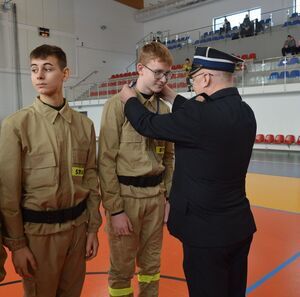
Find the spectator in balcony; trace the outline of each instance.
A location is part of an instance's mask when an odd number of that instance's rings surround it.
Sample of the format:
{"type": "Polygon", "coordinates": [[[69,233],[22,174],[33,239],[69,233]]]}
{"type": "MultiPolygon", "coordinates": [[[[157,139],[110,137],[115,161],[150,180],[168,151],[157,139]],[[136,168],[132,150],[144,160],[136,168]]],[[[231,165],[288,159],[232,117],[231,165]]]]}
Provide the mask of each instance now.
{"type": "Polygon", "coordinates": [[[157,36],[156,41],[157,42],[162,43],[159,36],[157,36]]]}
{"type": "Polygon", "coordinates": [[[192,66],[191,62],[189,58],[187,58],[186,57],[185,62],[182,67],[186,74],[186,81],[188,89],[188,92],[192,91],[191,90],[191,84],[190,80],[189,73],[192,67],[192,66]]]}
{"type": "Polygon", "coordinates": [[[159,36],[154,36],[152,40],[152,42],[157,42],[162,43],[159,36]]]}
{"type": "Polygon", "coordinates": [[[259,21],[256,17],[255,22],[255,35],[256,35],[261,32],[263,32],[264,28],[261,21],[259,21]]]}
{"type": "Polygon", "coordinates": [[[231,25],[229,21],[228,21],[226,17],[225,16],[224,22],[222,27],[220,27],[220,35],[224,33],[226,34],[227,33],[231,30],[231,25]]]}
{"type": "Polygon", "coordinates": [[[242,24],[240,26],[240,34],[242,38],[245,37],[253,36],[254,32],[254,26],[253,22],[250,21],[248,14],[246,14],[242,24]]]}
{"type": "Polygon", "coordinates": [[[295,53],[299,54],[300,52],[300,41],[299,39],[297,46],[297,52],[295,53]]]}
{"type": "Polygon", "coordinates": [[[231,30],[231,25],[229,21],[228,21],[226,17],[225,18],[223,26],[224,32],[227,33],[231,30]]]}
{"type": "Polygon", "coordinates": [[[282,49],[282,56],[286,56],[286,54],[291,53],[292,55],[296,54],[298,50],[296,44],[296,42],[293,36],[292,35],[288,35],[286,41],[285,39],[284,45],[282,49]]]}

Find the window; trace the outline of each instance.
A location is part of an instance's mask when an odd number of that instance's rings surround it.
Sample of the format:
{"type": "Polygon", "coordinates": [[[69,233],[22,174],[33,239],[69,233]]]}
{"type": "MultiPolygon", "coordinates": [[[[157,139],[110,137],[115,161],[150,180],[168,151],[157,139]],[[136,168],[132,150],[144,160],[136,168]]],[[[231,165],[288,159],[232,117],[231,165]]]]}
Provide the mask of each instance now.
{"type": "MultiPolygon", "coordinates": [[[[236,26],[239,27],[241,23],[242,23],[244,19],[246,14],[248,14],[251,21],[256,19],[257,18],[260,22],[261,18],[261,8],[254,8],[256,9],[251,9],[247,10],[237,13],[229,14],[225,16],[219,17],[213,19],[213,26],[214,30],[219,30],[223,25],[225,17],[227,18],[231,25],[231,29],[232,28],[236,26]]],[[[300,0],[299,0],[299,4],[300,2],[300,0]]],[[[298,0],[294,0],[296,1],[298,0]]]]}
{"type": "Polygon", "coordinates": [[[298,12],[299,14],[300,10],[300,0],[294,0],[294,6],[295,12],[298,12]]]}

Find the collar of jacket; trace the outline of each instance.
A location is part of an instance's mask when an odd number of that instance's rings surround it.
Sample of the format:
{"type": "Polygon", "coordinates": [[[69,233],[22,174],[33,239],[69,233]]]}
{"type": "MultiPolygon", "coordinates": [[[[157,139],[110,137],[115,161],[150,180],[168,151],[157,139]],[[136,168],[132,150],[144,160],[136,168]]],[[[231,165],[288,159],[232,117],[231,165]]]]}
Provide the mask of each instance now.
{"type": "Polygon", "coordinates": [[[61,115],[63,119],[70,123],[72,122],[72,115],[71,110],[68,104],[67,99],[64,106],[61,110],[58,111],[45,104],[37,97],[33,105],[36,110],[52,124],[54,124],[55,121],[59,113],[61,115]]]}
{"type": "Polygon", "coordinates": [[[138,100],[139,100],[144,106],[146,102],[149,102],[155,111],[157,108],[157,100],[160,100],[158,95],[154,93],[150,99],[145,99],[137,89],[136,91],[138,100]]]}
{"type": "Polygon", "coordinates": [[[224,98],[224,97],[233,96],[240,96],[240,95],[237,88],[233,87],[229,87],[229,88],[222,89],[217,91],[211,95],[210,96],[211,100],[213,101],[224,98]]]}

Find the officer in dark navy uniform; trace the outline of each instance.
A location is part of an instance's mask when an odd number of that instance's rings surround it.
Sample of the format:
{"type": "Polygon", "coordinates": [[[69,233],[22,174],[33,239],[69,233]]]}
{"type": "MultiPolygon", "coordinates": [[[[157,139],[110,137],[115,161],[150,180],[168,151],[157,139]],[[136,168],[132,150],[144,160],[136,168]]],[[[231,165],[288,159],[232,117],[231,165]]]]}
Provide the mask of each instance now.
{"type": "Polygon", "coordinates": [[[257,230],[245,191],[245,181],[256,133],[256,121],[252,109],[243,101],[233,83],[233,74],[236,63],[243,62],[239,58],[209,47],[200,47],[196,49],[191,72],[191,77],[196,95],[193,99],[187,100],[166,87],[163,89],[162,98],[173,104],[173,114],[159,115],[150,112],[140,104],[133,89],[125,86],[120,94],[125,106],[125,114],[133,126],[141,135],[175,142],[175,168],[170,198],[171,208],[168,224],[169,231],[183,243],[184,257],[184,270],[187,281],[190,297],[245,297],[247,273],[247,260],[253,233],[257,230]]]}

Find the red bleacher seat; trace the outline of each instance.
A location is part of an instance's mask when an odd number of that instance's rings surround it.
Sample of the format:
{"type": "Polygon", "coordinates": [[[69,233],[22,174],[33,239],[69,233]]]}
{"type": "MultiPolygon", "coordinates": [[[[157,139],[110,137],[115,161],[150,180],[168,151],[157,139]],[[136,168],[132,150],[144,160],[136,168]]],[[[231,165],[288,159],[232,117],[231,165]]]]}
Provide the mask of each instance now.
{"type": "Polygon", "coordinates": [[[276,144],[283,144],[284,142],[284,135],[280,134],[276,135],[274,142],[276,144]]]}
{"type": "Polygon", "coordinates": [[[273,134],[267,134],[265,137],[265,138],[264,142],[268,144],[274,143],[275,138],[273,134]]]}
{"type": "Polygon", "coordinates": [[[119,81],[118,82],[118,86],[121,86],[127,83],[127,81],[125,80],[121,80],[119,81]]]}
{"type": "Polygon", "coordinates": [[[265,139],[265,136],[262,134],[257,134],[255,139],[255,143],[263,143],[265,139]]]}
{"type": "Polygon", "coordinates": [[[98,96],[98,92],[97,91],[94,91],[90,92],[90,97],[98,96]]]}
{"type": "Polygon", "coordinates": [[[249,59],[248,54],[242,54],[241,59],[245,60],[249,59]]]}
{"type": "Polygon", "coordinates": [[[107,91],[100,91],[99,94],[99,96],[106,96],[107,95],[107,91]]]}
{"type": "Polygon", "coordinates": [[[176,78],[181,78],[181,76],[182,78],[181,73],[177,73],[176,76],[176,78]]]}
{"type": "Polygon", "coordinates": [[[256,53],[252,52],[253,53],[249,53],[249,59],[256,59],[256,53]]]}
{"type": "Polygon", "coordinates": [[[284,138],[284,143],[288,145],[294,144],[296,140],[294,135],[286,135],[285,140],[284,138]]]}
{"type": "Polygon", "coordinates": [[[297,145],[300,145],[300,136],[298,136],[298,138],[296,142],[297,145]]]}

